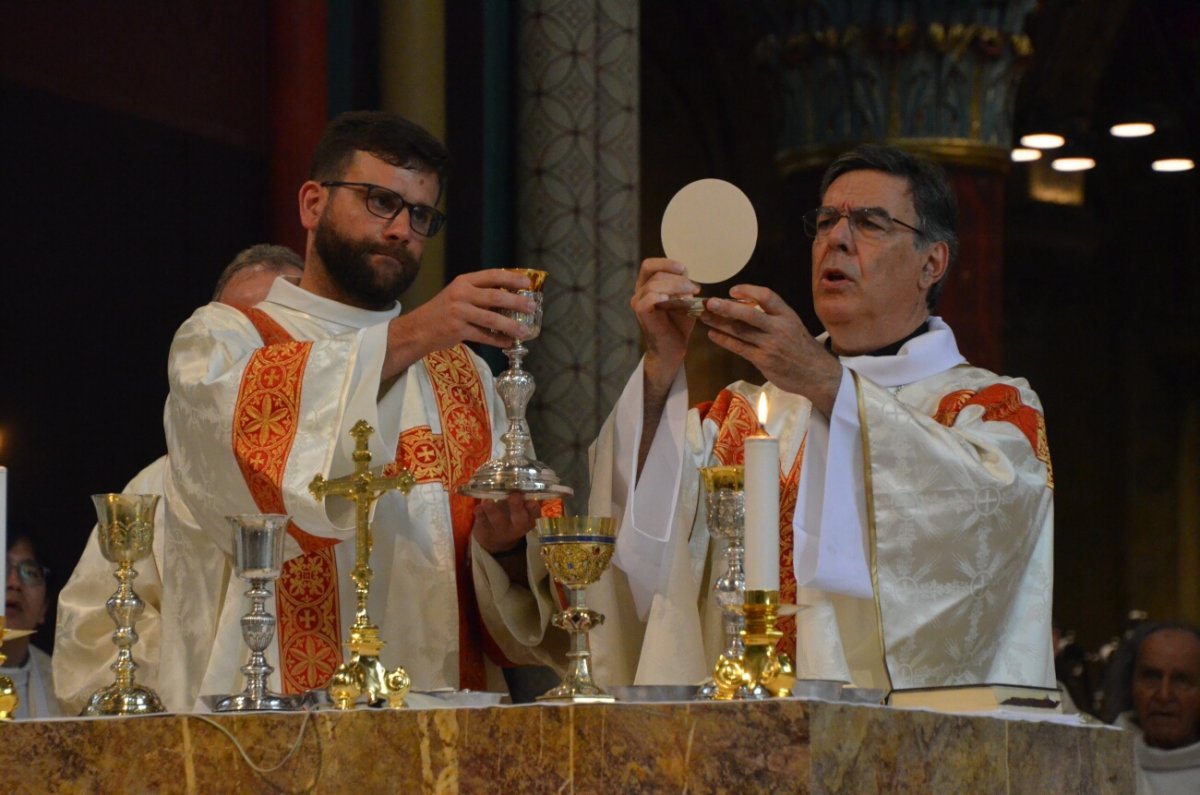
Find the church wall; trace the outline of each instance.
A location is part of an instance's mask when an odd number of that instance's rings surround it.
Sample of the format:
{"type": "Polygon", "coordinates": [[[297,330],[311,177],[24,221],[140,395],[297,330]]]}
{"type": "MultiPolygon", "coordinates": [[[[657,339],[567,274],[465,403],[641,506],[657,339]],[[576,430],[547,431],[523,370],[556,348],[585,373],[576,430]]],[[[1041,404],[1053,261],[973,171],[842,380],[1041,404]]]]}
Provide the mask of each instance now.
{"type": "MultiPolygon", "coordinates": [[[[207,302],[219,272],[239,249],[265,239],[267,170],[264,152],[262,48],[245,45],[263,34],[262,14],[215,4],[207,15],[180,7],[175,14],[134,3],[95,14],[91,4],[8,4],[0,14],[6,42],[0,85],[5,117],[4,198],[5,262],[0,279],[0,431],[3,435],[0,462],[9,467],[8,532],[23,526],[40,533],[45,561],[59,585],[71,573],[95,517],[88,494],[120,490],[135,473],[165,451],[161,420],[166,392],[165,362],[172,333],[197,305],[207,302]]],[[[54,614],[34,642],[50,648],[54,614]]]]}

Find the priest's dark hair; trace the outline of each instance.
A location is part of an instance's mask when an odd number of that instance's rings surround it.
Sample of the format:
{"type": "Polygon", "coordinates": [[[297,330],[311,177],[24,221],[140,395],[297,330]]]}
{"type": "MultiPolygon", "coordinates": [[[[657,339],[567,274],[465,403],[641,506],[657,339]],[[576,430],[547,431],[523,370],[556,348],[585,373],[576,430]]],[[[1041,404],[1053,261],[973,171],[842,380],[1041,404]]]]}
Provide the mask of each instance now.
{"type": "Polygon", "coordinates": [[[236,274],[252,266],[261,264],[275,272],[280,273],[289,266],[304,270],[304,260],[295,252],[286,246],[267,244],[257,244],[243,250],[225,267],[217,281],[213,295],[213,301],[219,301],[222,293],[236,274]]]}
{"type": "Polygon", "coordinates": [[[445,182],[449,156],[443,144],[423,127],[396,114],[380,111],[350,111],[338,115],[329,122],[315,150],[309,172],[309,179],[320,181],[341,179],[356,151],[366,152],[394,166],[434,172],[439,178],[439,196],[445,182]]]}
{"type": "Polygon", "coordinates": [[[932,285],[927,294],[927,306],[931,312],[935,309],[940,298],[949,270],[958,253],[957,222],[957,202],[945,172],[940,166],[897,147],[873,144],[864,144],[839,156],[827,169],[823,175],[819,191],[819,201],[822,201],[831,183],[843,174],[860,170],[873,170],[900,177],[907,181],[918,218],[919,233],[914,236],[914,245],[919,248],[938,242],[945,242],[950,250],[947,271],[940,280],[932,285]]]}

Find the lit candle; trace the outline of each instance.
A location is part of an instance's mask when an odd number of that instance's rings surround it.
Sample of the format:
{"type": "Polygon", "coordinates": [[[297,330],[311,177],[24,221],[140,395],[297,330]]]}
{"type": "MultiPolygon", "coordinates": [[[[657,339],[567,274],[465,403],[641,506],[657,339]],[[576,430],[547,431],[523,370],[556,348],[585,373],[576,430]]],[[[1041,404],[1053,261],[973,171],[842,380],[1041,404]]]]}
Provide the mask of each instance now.
{"type": "Polygon", "coordinates": [[[763,429],[744,441],[745,541],[745,586],[747,590],[760,590],[777,591],[779,586],[779,441],[766,433],[767,402],[765,393],[760,393],[758,404],[759,422],[763,429]]]}

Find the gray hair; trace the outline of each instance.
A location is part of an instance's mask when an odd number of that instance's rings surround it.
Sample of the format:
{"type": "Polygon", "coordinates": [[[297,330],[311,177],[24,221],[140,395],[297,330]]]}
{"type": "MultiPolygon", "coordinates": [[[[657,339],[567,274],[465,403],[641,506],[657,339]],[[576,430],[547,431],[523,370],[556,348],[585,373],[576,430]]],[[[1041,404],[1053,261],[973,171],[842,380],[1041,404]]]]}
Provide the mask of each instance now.
{"type": "Polygon", "coordinates": [[[839,156],[826,170],[821,181],[819,199],[822,200],[831,183],[843,174],[860,170],[874,170],[903,178],[908,183],[921,232],[914,236],[914,244],[918,249],[939,242],[945,242],[949,250],[947,273],[928,290],[926,302],[930,311],[935,309],[947,278],[949,267],[958,255],[957,220],[957,203],[945,172],[940,166],[896,147],[872,144],[865,144],[839,156]]]}
{"type": "Polygon", "coordinates": [[[224,269],[217,281],[212,300],[217,301],[228,284],[236,274],[255,265],[261,264],[276,272],[282,272],[289,266],[304,270],[304,263],[300,256],[286,246],[267,244],[257,244],[241,251],[224,269]]]}
{"type": "Polygon", "coordinates": [[[1133,683],[1137,660],[1143,644],[1150,636],[1160,632],[1170,630],[1192,635],[1200,640],[1200,629],[1188,623],[1173,621],[1145,622],[1136,627],[1122,642],[1109,663],[1112,670],[1107,674],[1111,677],[1106,683],[1105,701],[1101,718],[1111,724],[1122,713],[1133,709],[1133,683]]]}

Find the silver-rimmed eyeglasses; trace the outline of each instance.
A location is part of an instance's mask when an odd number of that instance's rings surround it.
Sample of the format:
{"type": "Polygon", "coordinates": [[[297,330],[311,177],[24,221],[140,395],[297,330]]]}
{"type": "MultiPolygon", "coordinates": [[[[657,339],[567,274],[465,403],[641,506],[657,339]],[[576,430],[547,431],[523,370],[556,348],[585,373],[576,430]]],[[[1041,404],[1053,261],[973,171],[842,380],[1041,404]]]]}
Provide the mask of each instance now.
{"type": "Polygon", "coordinates": [[[40,585],[44,584],[50,569],[32,560],[7,561],[6,576],[15,571],[23,584],[27,586],[40,585]]]}
{"type": "Polygon", "coordinates": [[[853,208],[845,212],[832,207],[819,207],[804,214],[803,221],[805,231],[811,238],[823,238],[829,234],[843,218],[847,218],[853,235],[867,239],[881,239],[890,235],[898,225],[919,235],[923,234],[922,230],[893,217],[881,207],[869,207],[853,208]]]}
{"type": "Polygon", "coordinates": [[[409,202],[398,193],[388,188],[370,183],[338,181],[324,181],[319,184],[325,187],[343,187],[359,189],[365,192],[365,208],[373,215],[391,222],[406,208],[409,212],[409,223],[412,230],[425,237],[431,237],[437,234],[446,220],[446,216],[435,208],[428,205],[409,202]]]}

